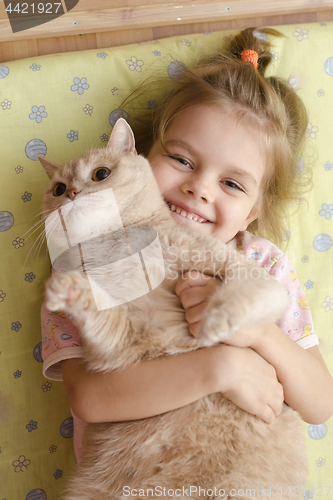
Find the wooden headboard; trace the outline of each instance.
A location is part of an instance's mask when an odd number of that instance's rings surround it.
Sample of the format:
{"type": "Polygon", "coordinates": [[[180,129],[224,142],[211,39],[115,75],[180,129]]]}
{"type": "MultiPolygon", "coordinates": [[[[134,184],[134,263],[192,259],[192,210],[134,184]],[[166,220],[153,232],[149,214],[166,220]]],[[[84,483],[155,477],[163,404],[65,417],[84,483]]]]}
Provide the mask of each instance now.
{"type": "MultiPolygon", "coordinates": [[[[39,26],[13,33],[9,21],[4,0],[0,0],[0,62],[50,53],[71,51],[122,45],[176,35],[258,26],[313,22],[333,21],[333,0],[185,0],[169,2],[162,0],[148,0],[144,3],[139,0],[79,0],[73,8],[67,12],[66,4],[75,4],[75,0],[60,0],[65,14],[39,26]]],[[[35,2],[36,9],[39,0],[27,0],[29,5],[35,2]]],[[[10,3],[13,10],[18,1],[14,0],[10,3]]]]}

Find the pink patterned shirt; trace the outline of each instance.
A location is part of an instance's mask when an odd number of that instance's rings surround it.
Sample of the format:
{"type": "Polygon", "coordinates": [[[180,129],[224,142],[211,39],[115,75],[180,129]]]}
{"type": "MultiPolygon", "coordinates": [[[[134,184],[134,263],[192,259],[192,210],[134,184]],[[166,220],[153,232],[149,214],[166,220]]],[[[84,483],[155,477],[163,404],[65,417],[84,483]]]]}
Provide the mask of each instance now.
{"type": "MultiPolygon", "coordinates": [[[[241,233],[229,244],[243,252],[248,257],[256,260],[259,266],[263,267],[283,285],[288,292],[290,297],[289,304],[282,319],[278,322],[278,326],[293,340],[305,349],[319,344],[318,339],[314,331],[311,313],[306,299],[294,269],[288,257],[272,243],[265,239],[254,236],[246,231],[241,233]]],[[[62,380],[61,365],[62,360],[84,357],[84,353],[78,329],[70,316],[62,312],[50,312],[46,307],[44,302],[41,312],[42,339],[43,371],[44,376],[51,380],[62,380]]],[[[76,417],[72,411],[74,423],[74,448],[78,462],[82,454],[81,441],[86,423],[76,417]]]]}

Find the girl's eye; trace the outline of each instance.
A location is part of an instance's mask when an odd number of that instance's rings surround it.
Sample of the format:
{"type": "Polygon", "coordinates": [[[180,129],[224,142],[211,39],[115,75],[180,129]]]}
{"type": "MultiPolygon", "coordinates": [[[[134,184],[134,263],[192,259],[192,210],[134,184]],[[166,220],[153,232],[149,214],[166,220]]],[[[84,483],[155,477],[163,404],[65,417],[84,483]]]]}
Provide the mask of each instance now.
{"type": "Polygon", "coordinates": [[[181,157],[175,156],[171,156],[169,157],[177,161],[183,165],[189,167],[191,167],[191,164],[185,159],[181,157]]]}
{"type": "Polygon", "coordinates": [[[110,175],[111,171],[109,168],[102,166],[104,167],[99,167],[95,169],[93,173],[92,178],[95,181],[101,181],[105,179],[110,175]]]}
{"type": "Polygon", "coordinates": [[[53,196],[58,197],[64,194],[66,190],[66,185],[62,183],[57,183],[53,190],[53,196]]]}
{"type": "Polygon", "coordinates": [[[224,184],[229,187],[233,189],[237,189],[243,192],[244,191],[242,187],[241,186],[237,184],[232,181],[230,181],[226,180],[228,181],[223,181],[224,184]]]}

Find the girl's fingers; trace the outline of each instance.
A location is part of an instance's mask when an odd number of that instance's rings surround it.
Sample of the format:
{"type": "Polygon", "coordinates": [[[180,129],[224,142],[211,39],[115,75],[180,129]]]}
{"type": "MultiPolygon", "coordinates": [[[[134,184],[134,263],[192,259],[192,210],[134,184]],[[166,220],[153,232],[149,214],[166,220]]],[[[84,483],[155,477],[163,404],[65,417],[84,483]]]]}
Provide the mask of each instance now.
{"type": "Polygon", "coordinates": [[[216,279],[206,275],[205,275],[195,270],[193,270],[186,273],[179,278],[176,285],[175,289],[175,293],[179,296],[185,289],[193,287],[203,287],[207,285],[208,281],[216,279]]]}
{"type": "Polygon", "coordinates": [[[200,321],[197,322],[193,324],[189,325],[189,330],[192,336],[196,338],[198,337],[199,333],[200,321]]]}
{"type": "Polygon", "coordinates": [[[207,300],[214,291],[219,281],[213,278],[196,271],[191,271],[184,274],[178,281],[175,288],[175,292],[180,298],[182,305],[186,312],[185,315],[186,320],[189,325],[189,332],[195,337],[198,335],[200,323],[207,305],[207,300]]]}
{"type": "Polygon", "coordinates": [[[205,310],[206,304],[205,302],[201,302],[203,303],[194,306],[187,309],[185,314],[185,318],[189,325],[200,322],[203,316],[205,310]]]}
{"type": "Polygon", "coordinates": [[[284,400],[284,393],[282,385],[278,382],[276,392],[272,396],[270,401],[265,407],[262,419],[267,423],[272,423],[275,419],[281,413],[284,400]]]}
{"type": "Polygon", "coordinates": [[[181,292],[179,296],[184,309],[187,311],[187,310],[200,304],[201,304],[206,301],[208,297],[207,290],[203,287],[194,287],[192,288],[187,288],[181,292]]]}
{"type": "Polygon", "coordinates": [[[265,406],[261,412],[255,415],[257,416],[266,423],[268,424],[272,424],[275,420],[276,416],[274,411],[273,411],[271,407],[267,406],[265,406]]]}

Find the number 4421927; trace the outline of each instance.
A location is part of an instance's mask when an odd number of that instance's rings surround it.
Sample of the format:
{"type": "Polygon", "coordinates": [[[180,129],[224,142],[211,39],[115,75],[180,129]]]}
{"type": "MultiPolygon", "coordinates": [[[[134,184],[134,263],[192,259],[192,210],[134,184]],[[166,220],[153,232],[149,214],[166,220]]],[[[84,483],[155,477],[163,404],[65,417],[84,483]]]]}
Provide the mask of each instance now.
{"type": "MultiPolygon", "coordinates": [[[[328,497],[329,493],[333,486],[319,486],[315,487],[311,486],[307,488],[302,488],[303,495],[302,496],[306,498],[321,497],[328,497]]],[[[284,489],[281,486],[276,493],[281,496],[282,500],[285,496],[292,497],[300,497],[301,489],[295,486],[296,487],[289,487],[286,489],[284,489]]],[[[271,491],[267,490],[262,490],[263,495],[268,496],[271,491]]]]}
{"type": "Polygon", "coordinates": [[[6,7],[6,11],[11,14],[13,13],[20,14],[57,14],[62,5],[61,2],[57,3],[40,3],[42,2],[36,3],[15,2],[9,3],[6,7]]]}

